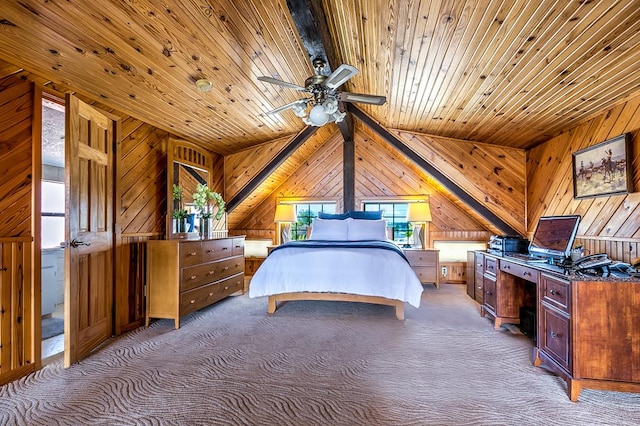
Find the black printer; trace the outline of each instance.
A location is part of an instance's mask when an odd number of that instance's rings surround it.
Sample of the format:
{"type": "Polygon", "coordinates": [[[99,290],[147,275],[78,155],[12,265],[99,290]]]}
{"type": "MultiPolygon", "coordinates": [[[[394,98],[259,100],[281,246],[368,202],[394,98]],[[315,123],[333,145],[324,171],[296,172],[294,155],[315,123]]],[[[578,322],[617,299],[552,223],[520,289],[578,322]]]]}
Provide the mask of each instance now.
{"type": "Polygon", "coordinates": [[[529,241],[519,236],[510,236],[504,235],[502,236],[494,235],[491,236],[488,244],[490,250],[494,251],[505,252],[528,253],[529,241]]]}

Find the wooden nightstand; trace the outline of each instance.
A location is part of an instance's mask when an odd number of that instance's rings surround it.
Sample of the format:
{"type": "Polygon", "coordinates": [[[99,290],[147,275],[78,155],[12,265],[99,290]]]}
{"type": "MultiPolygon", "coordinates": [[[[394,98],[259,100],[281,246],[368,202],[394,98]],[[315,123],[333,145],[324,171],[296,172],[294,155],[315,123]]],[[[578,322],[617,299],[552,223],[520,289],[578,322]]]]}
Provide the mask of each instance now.
{"type": "Polygon", "coordinates": [[[402,250],[409,261],[411,267],[415,272],[421,283],[433,283],[439,290],[439,250],[435,249],[427,249],[407,248],[402,250]]]}

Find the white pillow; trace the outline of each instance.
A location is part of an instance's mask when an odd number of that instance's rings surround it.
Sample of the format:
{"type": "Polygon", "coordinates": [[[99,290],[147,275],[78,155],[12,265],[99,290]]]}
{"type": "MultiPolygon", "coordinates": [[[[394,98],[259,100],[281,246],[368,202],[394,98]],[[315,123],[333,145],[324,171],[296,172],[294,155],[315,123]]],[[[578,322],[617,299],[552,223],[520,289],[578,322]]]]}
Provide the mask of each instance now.
{"type": "Polygon", "coordinates": [[[348,224],[348,240],[351,241],[376,240],[387,240],[386,227],[386,221],[382,219],[378,220],[357,219],[349,218],[346,220],[348,224]]]}
{"type": "Polygon", "coordinates": [[[346,241],[348,233],[347,220],[341,220],[321,219],[317,218],[313,221],[311,234],[309,238],[311,240],[321,240],[342,241],[346,241]]]}

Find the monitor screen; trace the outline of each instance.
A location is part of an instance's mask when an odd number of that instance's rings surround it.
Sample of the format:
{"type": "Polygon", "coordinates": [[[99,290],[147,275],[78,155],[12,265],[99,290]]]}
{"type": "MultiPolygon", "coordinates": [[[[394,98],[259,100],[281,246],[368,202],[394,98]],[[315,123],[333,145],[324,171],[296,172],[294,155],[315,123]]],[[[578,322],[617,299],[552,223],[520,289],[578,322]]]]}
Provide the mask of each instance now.
{"type": "Polygon", "coordinates": [[[533,255],[541,255],[551,257],[568,258],[570,254],[577,232],[580,220],[580,215],[569,215],[567,216],[548,216],[540,218],[529,246],[529,252],[533,255]]]}

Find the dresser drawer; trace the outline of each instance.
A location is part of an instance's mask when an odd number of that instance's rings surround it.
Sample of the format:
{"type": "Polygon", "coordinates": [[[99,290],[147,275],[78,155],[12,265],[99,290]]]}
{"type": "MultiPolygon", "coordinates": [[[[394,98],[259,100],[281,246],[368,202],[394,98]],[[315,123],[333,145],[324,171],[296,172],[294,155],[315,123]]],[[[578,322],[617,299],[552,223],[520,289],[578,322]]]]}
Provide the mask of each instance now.
{"type": "Polygon", "coordinates": [[[211,262],[182,269],[180,291],[182,292],[190,290],[205,284],[220,280],[229,276],[244,272],[244,259],[241,255],[232,258],[211,262]]]}
{"type": "Polygon", "coordinates": [[[244,237],[242,238],[233,238],[232,245],[233,243],[232,250],[232,255],[235,256],[243,256],[244,254],[244,241],[245,241],[244,237]]]}
{"type": "Polygon", "coordinates": [[[414,250],[405,250],[404,253],[408,260],[411,266],[428,266],[435,267],[437,264],[437,255],[438,255],[436,251],[414,250]]]}
{"type": "Polygon", "coordinates": [[[203,262],[207,262],[231,256],[233,247],[233,239],[225,238],[221,239],[206,240],[202,242],[203,252],[203,262]]]}
{"type": "Polygon", "coordinates": [[[532,268],[522,265],[508,261],[500,260],[500,270],[508,273],[515,276],[522,278],[528,281],[536,283],[538,282],[539,272],[532,268]]]}
{"type": "Polygon", "coordinates": [[[437,272],[434,267],[420,266],[412,266],[412,268],[418,277],[421,283],[435,283],[437,279],[437,272]]]}
{"type": "Polygon", "coordinates": [[[200,240],[195,242],[186,242],[180,243],[179,247],[180,265],[184,267],[197,264],[202,262],[202,248],[200,240]]]}
{"type": "Polygon", "coordinates": [[[223,298],[235,293],[244,289],[244,274],[238,274],[227,278],[217,283],[219,290],[220,297],[223,298]]]}
{"type": "Polygon", "coordinates": [[[540,341],[540,348],[549,356],[561,365],[566,371],[571,371],[570,346],[570,319],[561,313],[554,310],[543,302],[541,306],[540,332],[538,338],[540,341]]]}
{"type": "Polygon", "coordinates": [[[202,286],[192,290],[185,292],[180,295],[180,316],[182,316],[194,312],[215,302],[221,299],[221,295],[220,288],[218,283],[213,283],[208,285],[202,286]]]}
{"type": "Polygon", "coordinates": [[[540,285],[541,300],[546,302],[566,313],[570,313],[570,283],[544,274],[542,274],[540,285]]]}

